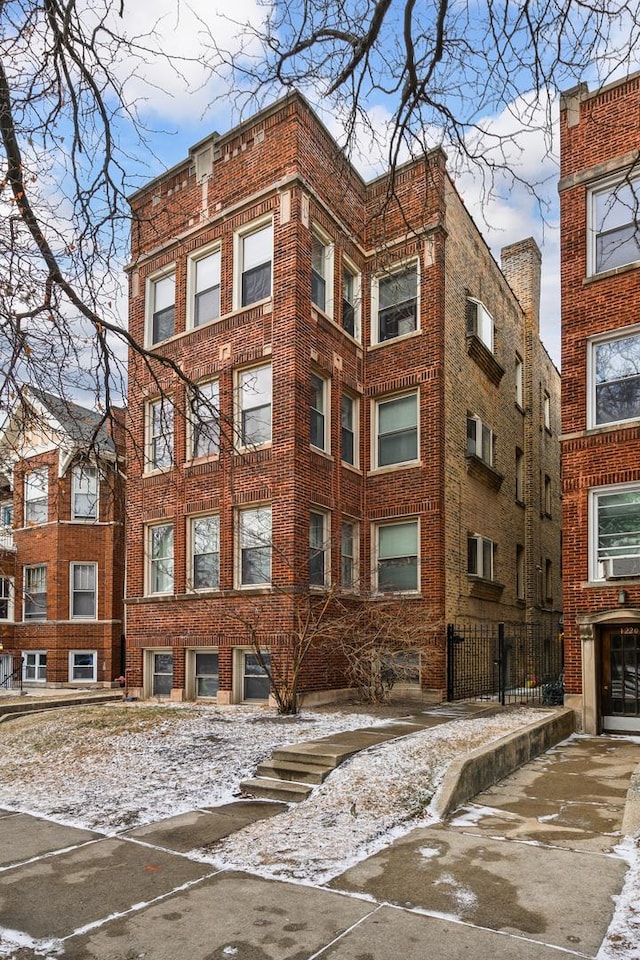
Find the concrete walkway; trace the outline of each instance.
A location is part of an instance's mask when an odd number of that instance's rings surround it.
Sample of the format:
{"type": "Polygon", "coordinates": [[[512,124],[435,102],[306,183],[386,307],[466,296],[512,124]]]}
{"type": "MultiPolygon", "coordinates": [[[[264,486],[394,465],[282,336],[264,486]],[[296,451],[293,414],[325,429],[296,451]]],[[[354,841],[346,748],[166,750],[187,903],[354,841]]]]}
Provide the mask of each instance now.
{"type": "Polygon", "coordinates": [[[321,888],[264,879],[253,875],[217,869],[197,858],[197,850],[259,818],[279,813],[283,805],[249,800],[192,813],[109,837],[6,811],[0,814],[0,923],[8,935],[0,935],[0,954],[18,960],[47,957],[65,960],[321,960],[555,960],[595,956],[613,913],[613,899],[622,887],[627,865],[612,852],[620,834],[627,788],[640,758],[640,744],[621,738],[570,738],[462,807],[443,823],[415,830],[321,888]]]}

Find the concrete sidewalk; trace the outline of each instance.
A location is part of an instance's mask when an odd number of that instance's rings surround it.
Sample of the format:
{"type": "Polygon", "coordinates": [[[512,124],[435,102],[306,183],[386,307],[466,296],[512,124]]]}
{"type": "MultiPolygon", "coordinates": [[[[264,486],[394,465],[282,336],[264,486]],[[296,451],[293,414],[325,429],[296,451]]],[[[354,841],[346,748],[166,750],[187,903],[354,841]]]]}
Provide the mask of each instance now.
{"type": "Polygon", "coordinates": [[[640,744],[621,738],[574,738],[551,750],[463,806],[447,822],[415,830],[321,888],[264,879],[250,874],[217,869],[197,858],[197,850],[256,819],[279,812],[283,805],[248,800],[192,813],[109,837],[14,813],[0,814],[0,923],[8,934],[0,940],[0,956],[21,960],[44,957],[60,960],[257,960],[451,960],[561,960],[569,955],[594,958],[610,921],[614,897],[622,887],[627,865],[611,851],[620,837],[627,787],[640,760],[640,744]]]}

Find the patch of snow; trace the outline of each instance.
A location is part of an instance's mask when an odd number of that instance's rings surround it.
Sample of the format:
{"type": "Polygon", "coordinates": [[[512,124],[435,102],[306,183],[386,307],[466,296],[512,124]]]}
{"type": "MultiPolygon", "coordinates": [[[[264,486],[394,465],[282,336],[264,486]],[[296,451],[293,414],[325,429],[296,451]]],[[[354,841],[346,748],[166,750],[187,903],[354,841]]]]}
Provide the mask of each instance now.
{"type": "Polygon", "coordinates": [[[638,960],[640,953],[640,840],[627,836],[615,849],[617,854],[628,862],[629,866],[623,889],[618,897],[613,898],[616,903],[614,915],[604,940],[595,960],[638,960]]]}

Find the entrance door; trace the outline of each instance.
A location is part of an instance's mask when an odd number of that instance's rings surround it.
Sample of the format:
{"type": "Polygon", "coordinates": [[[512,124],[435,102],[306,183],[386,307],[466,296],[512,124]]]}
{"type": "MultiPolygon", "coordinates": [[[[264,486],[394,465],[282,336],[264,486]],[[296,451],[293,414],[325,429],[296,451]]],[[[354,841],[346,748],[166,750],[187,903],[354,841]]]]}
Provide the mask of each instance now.
{"type": "Polygon", "coordinates": [[[602,638],[602,675],[601,702],[603,727],[605,731],[627,731],[640,733],[640,624],[622,624],[603,629],[602,638]]]}

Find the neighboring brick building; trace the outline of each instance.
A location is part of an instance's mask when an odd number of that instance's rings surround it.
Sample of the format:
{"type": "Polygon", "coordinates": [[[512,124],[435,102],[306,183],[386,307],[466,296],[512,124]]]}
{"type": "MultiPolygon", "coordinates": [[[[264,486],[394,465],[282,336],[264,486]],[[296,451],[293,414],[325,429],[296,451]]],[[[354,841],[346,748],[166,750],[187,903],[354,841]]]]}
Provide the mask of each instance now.
{"type": "Polygon", "coordinates": [[[123,426],[114,430],[96,413],[29,386],[11,414],[0,440],[0,683],[21,664],[23,681],[28,685],[69,686],[107,686],[123,672],[124,521],[123,426]]]}
{"type": "Polygon", "coordinates": [[[638,203],[640,199],[640,73],[590,94],[584,84],[564,93],[561,106],[561,220],[562,312],[564,545],[563,558],[567,703],[575,708],[587,732],[640,729],[640,251],[638,203]]]}
{"type": "MultiPolygon", "coordinates": [[[[130,333],[176,363],[176,369],[149,366],[136,352],[130,355],[127,589],[127,673],[130,692],[178,698],[215,695],[224,703],[264,698],[268,691],[251,650],[251,635],[273,652],[292,629],[293,595],[338,587],[358,605],[382,596],[402,597],[405,611],[438,627],[414,674],[424,690],[442,692],[445,685],[444,624],[457,618],[478,623],[551,619],[560,609],[559,377],[538,339],[540,254],[533,240],[505,249],[505,276],[501,273],[450,180],[439,150],[366,185],[302,98],[293,93],[222,137],[215,134],[194,146],[185,160],[132,197],[134,221],[130,273],[130,333]],[[201,386],[197,397],[181,375],[201,386]]],[[[302,685],[308,701],[345,687],[337,659],[310,655],[302,685]]]]}

